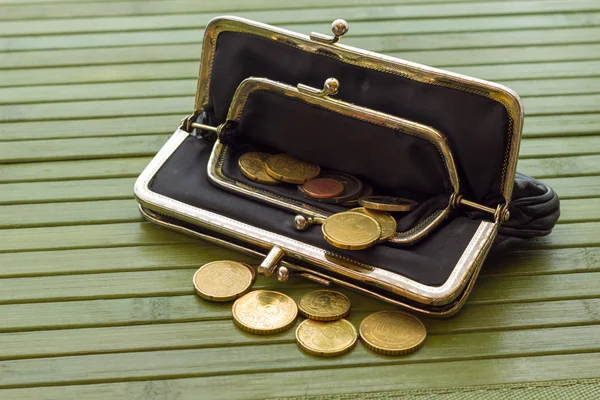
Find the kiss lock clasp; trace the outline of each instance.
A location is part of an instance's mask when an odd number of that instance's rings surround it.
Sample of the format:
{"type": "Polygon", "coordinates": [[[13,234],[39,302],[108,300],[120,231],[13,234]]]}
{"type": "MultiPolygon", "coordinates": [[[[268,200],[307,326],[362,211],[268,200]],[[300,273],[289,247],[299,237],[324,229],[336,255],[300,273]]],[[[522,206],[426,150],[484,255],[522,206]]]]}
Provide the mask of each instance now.
{"type": "Polygon", "coordinates": [[[334,44],[340,41],[341,37],[347,33],[349,29],[349,25],[345,20],[341,19],[337,19],[331,24],[331,29],[334,35],[334,36],[325,35],[317,32],[310,32],[310,39],[317,42],[329,44],[334,44]]]}
{"type": "Polygon", "coordinates": [[[274,246],[269,252],[261,263],[257,268],[257,272],[268,277],[276,273],[276,277],[280,282],[284,282],[288,280],[290,273],[287,267],[283,266],[279,266],[280,261],[282,260],[286,253],[278,246],[274,246]]]}
{"type": "Polygon", "coordinates": [[[340,84],[338,80],[334,78],[329,78],[325,80],[323,89],[319,89],[303,84],[299,83],[297,86],[298,91],[319,97],[323,97],[336,95],[338,93],[340,84]]]}

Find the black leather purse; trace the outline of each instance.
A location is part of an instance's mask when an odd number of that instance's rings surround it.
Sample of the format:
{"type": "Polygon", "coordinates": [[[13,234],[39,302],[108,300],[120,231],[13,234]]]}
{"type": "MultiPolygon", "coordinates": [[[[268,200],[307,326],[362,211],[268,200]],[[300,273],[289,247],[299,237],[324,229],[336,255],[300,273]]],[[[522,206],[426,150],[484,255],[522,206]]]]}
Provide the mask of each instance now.
{"type": "Polygon", "coordinates": [[[307,36],[236,17],[219,17],[210,22],[205,32],[195,108],[138,178],[134,189],[143,215],[149,221],[263,258],[257,272],[285,281],[292,273],[327,285],[338,284],[418,312],[434,316],[450,316],[462,307],[491,248],[514,240],[549,234],[559,215],[558,196],[545,184],[516,172],[523,115],[522,104],[514,91],[496,84],[342,45],[338,41],[348,28],[343,20],[333,23],[334,36],[314,34],[307,36]],[[342,250],[328,245],[316,223],[347,208],[306,198],[293,187],[264,185],[247,179],[237,168],[238,156],[250,150],[289,154],[334,170],[358,176],[372,183],[378,193],[411,198],[419,202],[417,209],[397,217],[397,233],[388,241],[360,251],[342,250]]]}

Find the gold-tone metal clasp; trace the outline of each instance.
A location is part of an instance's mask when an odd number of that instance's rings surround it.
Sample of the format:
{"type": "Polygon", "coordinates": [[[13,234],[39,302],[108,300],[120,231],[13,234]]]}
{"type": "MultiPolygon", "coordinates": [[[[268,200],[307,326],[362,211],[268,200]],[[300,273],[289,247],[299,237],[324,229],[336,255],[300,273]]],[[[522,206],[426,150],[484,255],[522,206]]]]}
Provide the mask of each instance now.
{"type": "Polygon", "coordinates": [[[210,131],[216,133],[218,137],[222,126],[222,125],[215,127],[208,125],[193,122],[189,125],[193,128],[210,131]]]}
{"type": "Polygon", "coordinates": [[[219,138],[221,137],[221,133],[224,123],[218,126],[214,126],[193,122],[195,118],[195,114],[193,114],[186,117],[181,121],[180,128],[181,129],[189,133],[191,133],[193,129],[198,129],[202,131],[207,131],[219,138]]]}
{"type": "Polygon", "coordinates": [[[326,219],[324,218],[313,216],[306,216],[301,214],[297,214],[294,219],[294,225],[297,230],[301,231],[305,230],[312,225],[317,224],[323,224],[326,219]]]}
{"type": "Polygon", "coordinates": [[[349,29],[349,25],[345,20],[341,19],[337,19],[331,24],[331,29],[334,35],[334,36],[325,35],[317,32],[311,32],[310,39],[317,42],[329,44],[334,44],[340,41],[341,37],[347,33],[349,29]]]}
{"type": "Polygon", "coordinates": [[[325,81],[323,89],[318,89],[311,86],[306,85],[299,83],[297,86],[298,91],[320,97],[331,96],[338,94],[340,84],[338,80],[334,78],[329,78],[325,81]]]}
{"type": "Polygon", "coordinates": [[[290,275],[290,270],[285,266],[280,266],[279,264],[282,260],[286,253],[279,247],[275,246],[269,252],[257,269],[258,273],[268,277],[272,276],[274,272],[276,277],[280,282],[288,282],[290,275]]]}
{"type": "Polygon", "coordinates": [[[501,224],[507,221],[510,217],[510,213],[508,210],[508,204],[501,204],[494,208],[488,207],[478,203],[465,199],[460,195],[454,196],[453,194],[454,198],[453,199],[455,207],[460,205],[468,207],[479,210],[490,214],[494,216],[494,221],[501,224]]]}
{"type": "MultiPolygon", "coordinates": [[[[285,255],[284,251],[280,247],[274,246],[269,252],[265,258],[257,268],[257,272],[268,277],[272,275],[277,268],[279,263],[285,255]]],[[[281,275],[285,275],[289,276],[289,272],[287,275],[284,270],[281,275]]]]}

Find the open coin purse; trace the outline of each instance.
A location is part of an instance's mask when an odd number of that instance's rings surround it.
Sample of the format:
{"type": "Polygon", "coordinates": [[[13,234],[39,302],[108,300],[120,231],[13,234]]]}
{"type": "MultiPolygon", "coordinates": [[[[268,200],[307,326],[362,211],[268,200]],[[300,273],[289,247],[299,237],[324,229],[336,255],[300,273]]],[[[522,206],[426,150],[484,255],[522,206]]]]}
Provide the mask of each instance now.
{"type": "Polygon", "coordinates": [[[464,303],[490,249],[509,239],[548,235],[559,216],[558,197],[549,187],[529,177],[515,173],[523,119],[522,105],[517,95],[503,86],[338,44],[346,30],[343,21],[334,22],[334,37],[314,33],[307,36],[236,17],[220,17],[211,21],[205,31],[195,108],[138,178],[134,188],[143,216],[150,221],[263,259],[257,272],[286,281],[290,275],[299,275],[327,285],[338,284],[418,312],[434,316],[452,316],[464,303]],[[375,194],[408,198],[420,203],[413,211],[396,214],[397,232],[391,239],[363,250],[340,250],[325,241],[319,225],[329,216],[356,207],[357,196],[338,202],[325,202],[305,196],[293,184],[267,185],[249,179],[238,170],[238,157],[250,151],[285,154],[319,165],[323,174],[336,172],[359,178],[361,194],[370,186],[375,194]]]}

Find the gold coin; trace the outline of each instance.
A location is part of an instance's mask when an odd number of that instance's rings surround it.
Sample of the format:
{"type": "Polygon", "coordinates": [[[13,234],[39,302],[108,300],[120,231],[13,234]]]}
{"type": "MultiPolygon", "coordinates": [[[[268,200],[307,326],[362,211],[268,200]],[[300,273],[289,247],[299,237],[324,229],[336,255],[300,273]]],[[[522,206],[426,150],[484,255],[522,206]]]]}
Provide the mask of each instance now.
{"type": "Polygon", "coordinates": [[[367,197],[362,197],[358,200],[360,205],[369,209],[382,210],[380,211],[403,212],[412,211],[417,207],[418,203],[412,200],[398,197],[388,196],[371,196],[367,197]]]}
{"type": "Polygon", "coordinates": [[[266,168],[266,162],[271,156],[270,154],[258,152],[248,152],[241,156],[238,161],[238,165],[243,175],[249,179],[260,183],[274,185],[278,184],[280,182],[268,174],[266,168]]]}
{"type": "Polygon", "coordinates": [[[281,332],[291,327],[297,318],[298,310],[297,306],[293,299],[286,295],[278,292],[265,290],[257,290],[248,293],[237,300],[233,305],[232,311],[235,324],[242,329],[248,332],[256,334],[273,334],[281,332]]]}
{"type": "Polygon", "coordinates": [[[320,167],[316,164],[308,163],[297,159],[287,154],[280,154],[269,157],[269,158],[266,162],[266,168],[267,172],[271,177],[284,182],[298,184],[302,184],[307,181],[314,178],[320,174],[320,167]]]}
{"type": "Polygon", "coordinates": [[[298,307],[301,314],[310,319],[322,321],[331,321],[341,319],[349,314],[351,305],[350,301],[347,296],[339,292],[331,290],[315,290],[304,295],[298,303],[298,307]]]}
{"type": "Polygon", "coordinates": [[[388,355],[399,355],[411,353],[419,349],[424,343],[426,336],[426,329],[423,323],[416,317],[400,311],[391,310],[378,312],[367,316],[362,322],[359,329],[361,338],[365,346],[371,350],[378,353],[388,355]]]}
{"type": "Polygon", "coordinates": [[[376,243],[381,235],[381,228],[377,221],[373,218],[364,214],[349,212],[344,212],[331,215],[325,221],[322,226],[322,231],[326,241],[335,247],[350,250],[358,250],[367,248],[376,243]]]}
{"type": "Polygon", "coordinates": [[[363,207],[359,208],[355,208],[348,211],[351,212],[355,212],[364,214],[369,216],[375,219],[379,223],[382,232],[378,242],[386,241],[395,235],[396,231],[397,223],[394,217],[385,211],[371,210],[370,210],[363,207]]]}
{"type": "Polygon", "coordinates": [[[248,268],[251,271],[252,277],[253,282],[256,278],[256,271],[250,264],[242,262],[239,262],[248,268]]]}
{"type": "Polygon", "coordinates": [[[307,319],[298,325],[296,332],[296,339],[299,346],[305,351],[310,354],[318,356],[335,356],[343,354],[352,349],[356,343],[358,335],[355,328],[348,320],[344,319],[328,322],[307,319]]]}
{"type": "Polygon", "coordinates": [[[234,261],[222,260],[205,264],[197,270],[193,277],[193,282],[196,293],[200,296],[208,300],[221,302],[233,300],[247,292],[250,288],[254,280],[255,276],[246,265],[234,261]]]}

